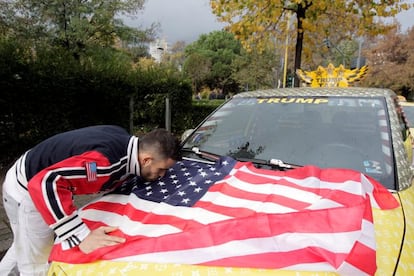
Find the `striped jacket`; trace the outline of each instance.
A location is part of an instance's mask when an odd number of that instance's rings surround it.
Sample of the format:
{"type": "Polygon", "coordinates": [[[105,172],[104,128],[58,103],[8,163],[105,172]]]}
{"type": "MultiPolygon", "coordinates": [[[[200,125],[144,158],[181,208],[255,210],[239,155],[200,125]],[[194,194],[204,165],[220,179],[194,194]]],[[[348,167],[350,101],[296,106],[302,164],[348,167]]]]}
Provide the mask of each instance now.
{"type": "Polygon", "coordinates": [[[89,127],[58,134],[40,143],[27,152],[20,159],[17,168],[17,178],[20,186],[29,191],[31,197],[47,224],[54,230],[64,249],[68,249],[77,245],[91,232],[78,215],[73,202],[73,195],[90,194],[112,190],[119,186],[130,174],[139,175],[138,150],[138,138],[131,135],[123,129],[116,126],[103,125],[89,127]]]}

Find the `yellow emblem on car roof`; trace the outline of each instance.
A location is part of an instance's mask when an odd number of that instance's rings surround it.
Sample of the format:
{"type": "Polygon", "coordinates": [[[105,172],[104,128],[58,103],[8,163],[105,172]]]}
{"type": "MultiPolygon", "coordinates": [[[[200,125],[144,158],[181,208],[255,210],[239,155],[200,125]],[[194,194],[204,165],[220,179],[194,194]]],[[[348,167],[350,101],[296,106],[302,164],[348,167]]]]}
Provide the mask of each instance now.
{"type": "Polygon", "coordinates": [[[301,69],[297,69],[296,72],[300,79],[310,86],[313,87],[348,87],[350,83],[358,81],[362,79],[366,74],[368,69],[367,65],[360,68],[352,69],[347,69],[342,65],[336,67],[331,63],[326,67],[318,66],[317,70],[313,71],[306,71],[301,69]]]}

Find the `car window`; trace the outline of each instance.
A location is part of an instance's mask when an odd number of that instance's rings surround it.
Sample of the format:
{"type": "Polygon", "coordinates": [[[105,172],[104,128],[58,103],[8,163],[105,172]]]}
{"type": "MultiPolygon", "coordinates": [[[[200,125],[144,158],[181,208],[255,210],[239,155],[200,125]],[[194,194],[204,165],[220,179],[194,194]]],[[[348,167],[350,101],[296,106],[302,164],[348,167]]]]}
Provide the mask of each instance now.
{"type": "Polygon", "coordinates": [[[380,98],[360,99],[341,97],[321,97],[317,98],[305,97],[273,98],[234,98],[224,105],[201,125],[185,142],[184,147],[197,147],[201,150],[220,155],[229,155],[236,158],[245,158],[266,160],[279,159],[285,162],[300,165],[315,165],[321,167],[337,167],[355,169],[372,176],[389,188],[393,188],[394,183],[393,158],[391,151],[389,123],[384,119],[386,112],[384,101],[380,98]]]}

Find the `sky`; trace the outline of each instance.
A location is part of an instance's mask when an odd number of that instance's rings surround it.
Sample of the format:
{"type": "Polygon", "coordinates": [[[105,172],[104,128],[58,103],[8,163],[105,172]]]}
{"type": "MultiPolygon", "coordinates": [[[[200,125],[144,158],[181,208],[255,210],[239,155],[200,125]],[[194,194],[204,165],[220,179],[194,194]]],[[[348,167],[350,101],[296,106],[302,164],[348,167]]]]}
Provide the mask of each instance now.
{"type": "MultiPolygon", "coordinates": [[[[137,15],[137,19],[131,20],[129,19],[125,20],[125,24],[135,27],[147,27],[155,22],[159,22],[161,26],[159,37],[165,39],[169,44],[173,44],[178,41],[184,41],[188,44],[198,39],[201,34],[207,34],[212,31],[221,29],[225,24],[218,22],[212,12],[209,4],[209,0],[146,0],[143,11],[137,15]]],[[[414,13],[414,9],[400,13],[396,19],[402,24],[402,31],[404,32],[410,27],[414,26],[414,20],[412,20],[414,13]]],[[[414,0],[406,1],[414,4],[414,0]]]]}

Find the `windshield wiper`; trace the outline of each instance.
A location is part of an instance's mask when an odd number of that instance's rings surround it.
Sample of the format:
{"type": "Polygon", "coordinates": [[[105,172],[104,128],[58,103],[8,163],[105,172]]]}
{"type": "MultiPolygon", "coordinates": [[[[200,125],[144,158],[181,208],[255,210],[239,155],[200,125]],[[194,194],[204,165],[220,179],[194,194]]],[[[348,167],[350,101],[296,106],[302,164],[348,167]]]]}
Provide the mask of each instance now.
{"type": "Polygon", "coordinates": [[[190,148],[182,148],[182,151],[187,152],[193,153],[194,154],[204,159],[210,160],[211,161],[215,161],[219,159],[220,157],[219,155],[205,151],[201,151],[198,147],[194,147],[190,148]]]}
{"type": "Polygon", "coordinates": [[[284,162],[282,160],[278,159],[262,160],[262,159],[242,158],[235,158],[239,161],[244,162],[251,162],[257,165],[265,166],[269,166],[273,168],[276,168],[280,170],[293,169],[298,168],[303,166],[284,162]]]}

